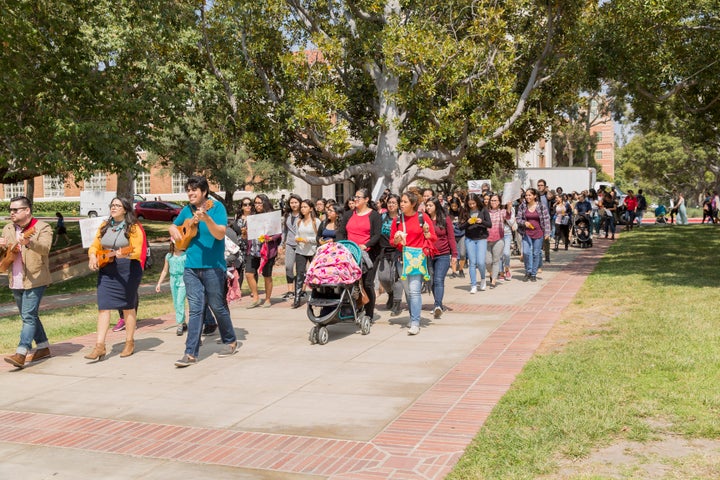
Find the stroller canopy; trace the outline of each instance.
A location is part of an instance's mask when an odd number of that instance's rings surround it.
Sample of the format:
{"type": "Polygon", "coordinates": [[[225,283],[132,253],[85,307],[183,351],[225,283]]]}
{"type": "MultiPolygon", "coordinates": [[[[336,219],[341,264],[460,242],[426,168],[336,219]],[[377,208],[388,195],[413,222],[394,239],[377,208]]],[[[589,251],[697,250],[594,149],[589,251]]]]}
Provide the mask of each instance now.
{"type": "Polygon", "coordinates": [[[345,246],[335,242],[331,242],[318,247],[315,256],[310,265],[306,274],[305,280],[305,284],[310,285],[327,285],[352,284],[360,280],[362,273],[361,269],[350,250],[345,246]]]}

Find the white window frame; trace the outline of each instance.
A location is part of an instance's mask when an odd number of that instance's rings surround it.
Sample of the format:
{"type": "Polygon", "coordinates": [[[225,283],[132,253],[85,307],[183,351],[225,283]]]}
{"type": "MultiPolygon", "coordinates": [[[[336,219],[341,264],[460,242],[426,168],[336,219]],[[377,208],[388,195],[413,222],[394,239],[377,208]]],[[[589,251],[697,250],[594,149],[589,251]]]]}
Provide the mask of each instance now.
{"type": "Polygon", "coordinates": [[[107,175],[103,172],[95,172],[91,177],[84,181],[83,189],[86,191],[106,191],[107,183],[107,175]]]}
{"type": "Polygon", "coordinates": [[[43,180],[44,198],[60,198],[65,196],[65,180],[63,176],[59,176],[44,175],[43,180]]]}
{"type": "Polygon", "coordinates": [[[172,194],[179,194],[186,193],[185,188],[185,184],[188,178],[185,174],[179,173],[172,173],[172,194]]]}
{"type": "Polygon", "coordinates": [[[134,180],[134,190],[136,194],[145,195],[150,194],[150,172],[142,171],[137,174],[134,180]]]}
{"type": "Polygon", "coordinates": [[[20,196],[25,196],[25,187],[24,182],[17,182],[19,183],[4,184],[4,191],[5,199],[8,200],[15,197],[20,196]]]}

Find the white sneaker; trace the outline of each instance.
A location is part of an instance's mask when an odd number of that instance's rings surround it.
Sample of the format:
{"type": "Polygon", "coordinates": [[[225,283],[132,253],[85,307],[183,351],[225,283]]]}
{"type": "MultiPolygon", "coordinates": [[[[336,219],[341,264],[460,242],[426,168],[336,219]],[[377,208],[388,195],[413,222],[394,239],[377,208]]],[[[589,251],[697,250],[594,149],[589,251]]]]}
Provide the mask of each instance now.
{"type": "Polygon", "coordinates": [[[480,286],[480,291],[485,291],[486,289],[486,279],[481,279],[480,286]]]}
{"type": "Polygon", "coordinates": [[[440,306],[436,306],[433,311],[433,314],[435,319],[439,319],[441,316],[443,312],[442,308],[440,306]]]}
{"type": "Polygon", "coordinates": [[[415,325],[412,325],[409,330],[408,333],[410,335],[417,335],[419,332],[419,326],[415,325]]]}
{"type": "Polygon", "coordinates": [[[471,295],[472,294],[476,294],[477,292],[477,288],[476,286],[472,286],[470,290],[471,295]]]}

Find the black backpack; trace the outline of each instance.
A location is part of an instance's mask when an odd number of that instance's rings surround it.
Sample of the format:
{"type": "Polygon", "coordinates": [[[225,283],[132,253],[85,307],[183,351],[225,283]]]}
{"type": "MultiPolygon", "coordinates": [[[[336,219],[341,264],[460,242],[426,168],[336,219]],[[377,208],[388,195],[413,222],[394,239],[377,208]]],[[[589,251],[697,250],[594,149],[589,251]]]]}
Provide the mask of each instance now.
{"type": "Polygon", "coordinates": [[[637,197],[637,210],[646,210],[647,208],[647,203],[645,198],[643,194],[638,194],[637,197]]]}
{"type": "MultiPolygon", "coordinates": [[[[418,212],[418,218],[419,224],[421,228],[424,226],[424,221],[423,212],[418,212]]],[[[401,212],[396,218],[396,227],[399,231],[400,228],[401,220],[404,216],[401,212]]]]}

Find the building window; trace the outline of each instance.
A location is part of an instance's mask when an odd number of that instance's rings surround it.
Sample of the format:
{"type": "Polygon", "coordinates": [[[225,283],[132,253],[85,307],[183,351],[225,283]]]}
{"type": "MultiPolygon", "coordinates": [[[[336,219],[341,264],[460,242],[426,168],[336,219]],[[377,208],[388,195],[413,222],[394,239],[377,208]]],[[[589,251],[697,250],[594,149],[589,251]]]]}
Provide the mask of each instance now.
{"type": "Polygon", "coordinates": [[[187,180],[187,176],[181,173],[173,173],[172,178],[172,193],[185,193],[185,184],[187,180]]]}
{"type": "Polygon", "coordinates": [[[95,173],[89,179],[84,182],[84,191],[106,191],[106,173],[95,173]]]}
{"type": "Polygon", "coordinates": [[[598,142],[602,142],[603,138],[603,132],[601,131],[597,131],[596,134],[596,138],[598,142]]]}
{"type": "Polygon", "coordinates": [[[150,176],[149,172],[141,172],[136,175],[134,183],[134,190],[136,194],[145,195],[150,194],[150,176]]]}
{"type": "Polygon", "coordinates": [[[598,160],[602,160],[603,158],[603,152],[601,151],[596,151],[595,154],[595,159],[598,160]]]}
{"type": "Polygon", "coordinates": [[[345,184],[343,183],[339,183],[335,185],[335,199],[338,204],[343,205],[345,201],[345,184]]]}
{"type": "Polygon", "coordinates": [[[7,184],[4,185],[4,189],[5,199],[8,200],[17,196],[21,196],[25,195],[24,186],[24,182],[17,182],[19,183],[7,184]]]}
{"type": "Polygon", "coordinates": [[[43,180],[44,198],[56,198],[63,197],[65,192],[64,183],[64,178],[60,176],[54,176],[44,175],[43,180]]]}

